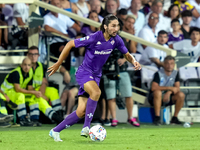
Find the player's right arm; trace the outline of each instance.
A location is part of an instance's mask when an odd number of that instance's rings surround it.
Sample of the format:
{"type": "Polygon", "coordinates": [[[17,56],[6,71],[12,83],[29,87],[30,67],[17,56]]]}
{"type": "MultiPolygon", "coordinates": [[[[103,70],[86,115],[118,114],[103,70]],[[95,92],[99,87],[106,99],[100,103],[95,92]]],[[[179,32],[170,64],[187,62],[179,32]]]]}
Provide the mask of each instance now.
{"type": "Polygon", "coordinates": [[[51,73],[47,76],[50,76],[56,72],[61,64],[62,64],[63,60],[65,60],[67,58],[72,47],[76,47],[75,46],[74,40],[72,40],[68,42],[61,53],[58,60],[55,64],[50,67],[49,67],[47,72],[49,72],[51,73]]]}

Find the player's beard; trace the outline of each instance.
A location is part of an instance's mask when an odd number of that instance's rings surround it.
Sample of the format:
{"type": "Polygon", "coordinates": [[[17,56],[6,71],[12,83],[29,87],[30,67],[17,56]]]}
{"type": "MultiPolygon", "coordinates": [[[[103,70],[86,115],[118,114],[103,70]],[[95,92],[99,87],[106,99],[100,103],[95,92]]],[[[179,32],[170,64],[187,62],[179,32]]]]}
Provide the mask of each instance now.
{"type": "Polygon", "coordinates": [[[114,32],[110,31],[107,27],[107,33],[108,33],[110,37],[115,37],[118,33],[119,32],[114,32]],[[114,35],[114,33],[115,33],[115,34],[114,35]]]}

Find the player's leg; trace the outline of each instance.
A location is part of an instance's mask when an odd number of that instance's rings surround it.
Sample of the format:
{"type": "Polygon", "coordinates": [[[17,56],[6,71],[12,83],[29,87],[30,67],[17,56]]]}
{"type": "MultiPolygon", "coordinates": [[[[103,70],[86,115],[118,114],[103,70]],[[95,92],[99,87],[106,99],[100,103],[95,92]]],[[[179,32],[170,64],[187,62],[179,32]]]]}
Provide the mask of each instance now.
{"type": "Polygon", "coordinates": [[[88,98],[81,96],[80,96],[78,100],[78,106],[77,110],[73,112],[69,115],[58,125],[53,129],[50,131],[49,135],[53,138],[54,138],[55,141],[63,141],[60,138],[59,134],[63,129],[68,128],[79,121],[83,116],[84,118],[86,106],[88,98]]]}
{"type": "Polygon", "coordinates": [[[89,81],[84,84],[84,88],[85,92],[86,92],[90,95],[89,96],[86,107],[85,117],[85,121],[83,127],[83,131],[84,129],[85,127],[88,131],[88,135],[89,134],[89,130],[92,119],[97,106],[97,103],[101,94],[101,91],[98,85],[98,84],[100,84],[95,81],[91,80],[92,81],[89,81]]]}
{"type": "Polygon", "coordinates": [[[172,96],[172,103],[175,104],[175,111],[174,115],[171,120],[171,124],[182,124],[178,119],[177,117],[179,112],[183,106],[184,104],[185,94],[184,93],[180,91],[180,92],[177,93],[172,96]]]}

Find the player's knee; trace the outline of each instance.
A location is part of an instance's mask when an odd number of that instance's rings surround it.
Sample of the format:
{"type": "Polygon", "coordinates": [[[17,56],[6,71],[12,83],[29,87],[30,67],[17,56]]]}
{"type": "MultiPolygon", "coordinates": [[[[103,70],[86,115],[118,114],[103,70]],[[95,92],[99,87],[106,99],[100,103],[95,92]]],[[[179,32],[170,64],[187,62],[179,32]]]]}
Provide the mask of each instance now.
{"type": "Polygon", "coordinates": [[[162,97],[162,93],[161,90],[155,90],[153,93],[154,98],[155,97],[160,97],[158,98],[162,97]]]}
{"type": "Polygon", "coordinates": [[[184,101],[185,97],[185,94],[184,93],[180,91],[180,92],[177,93],[178,97],[181,101],[184,101]]]}
{"type": "Polygon", "coordinates": [[[91,95],[89,96],[94,100],[98,100],[101,94],[101,90],[100,89],[92,91],[91,95]]]}
{"type": "Polygon", "coordinates": [[[83,118],[85,115],[85,110],[81,109],[77,109],[76,112],[76,113],[79,118],[83,118]]]}

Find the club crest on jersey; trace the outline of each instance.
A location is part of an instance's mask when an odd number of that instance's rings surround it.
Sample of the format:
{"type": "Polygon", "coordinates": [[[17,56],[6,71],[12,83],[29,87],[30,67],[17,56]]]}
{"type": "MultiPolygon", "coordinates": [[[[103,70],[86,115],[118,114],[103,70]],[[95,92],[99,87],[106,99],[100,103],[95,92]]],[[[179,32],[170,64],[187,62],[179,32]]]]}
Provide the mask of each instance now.
{"type": "Polygon", "coordinates": [[[87,41],[89,38],[89,36],[86,36],[87,41]]]}
{"type": "Polygon", "coordinates": [[[111,42],[112,46],[115,42],[113,39],[111,42]]]}

